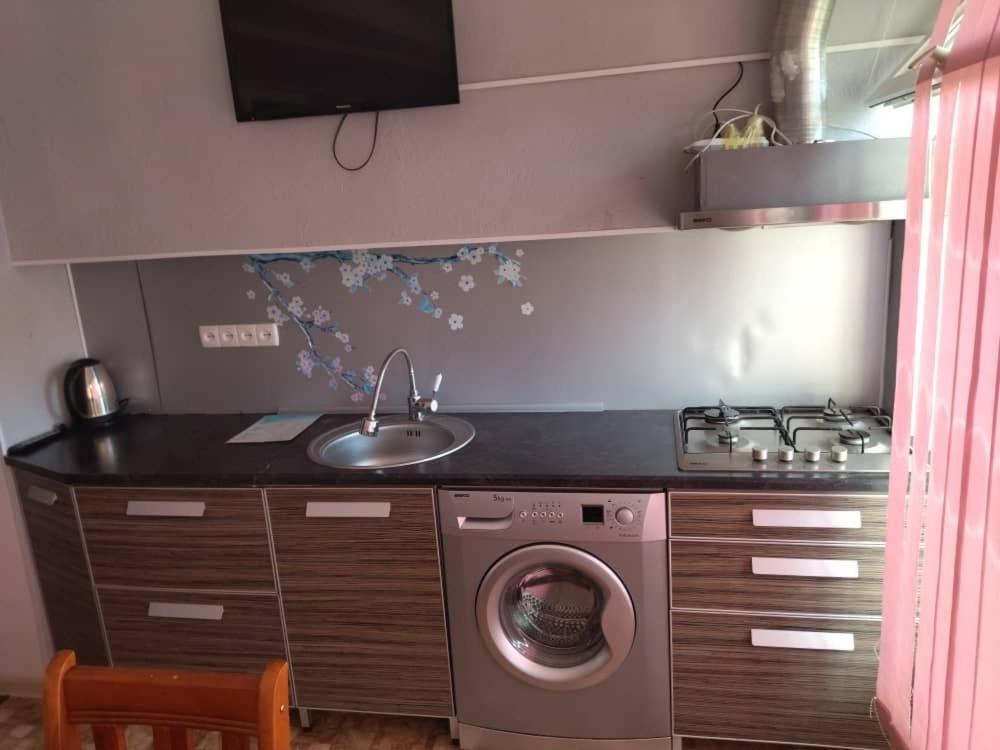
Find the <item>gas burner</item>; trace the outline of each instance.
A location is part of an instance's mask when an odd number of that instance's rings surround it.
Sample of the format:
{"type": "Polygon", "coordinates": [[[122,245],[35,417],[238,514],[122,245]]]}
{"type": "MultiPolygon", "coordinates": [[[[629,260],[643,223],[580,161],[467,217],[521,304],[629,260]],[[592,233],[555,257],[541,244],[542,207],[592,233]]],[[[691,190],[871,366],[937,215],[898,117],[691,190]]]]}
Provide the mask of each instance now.
{"type": "Polygon", "coordinates": [[[849,421],[849,419],[846,415],[843,410],[838,407],[827,406],[823,410],[822,415],[824,422],[841,423],[849,421]]]}
{"type": "Polygon", "coordinates": [[[776,407],[747,405],[731,406],[721,399],[716,405],[687,407],[677,412],[675,422],[678,465],[681,469],[698,471],[837,472],[888,472],[891,449],[892,417],[878,406],[842,405],[830,398],[823,404],[776,407]]]}
{"type": "Polygon", "coordinates": [[[718,407],[709,408],[703,411],[703,417],[704,421],[710,424],[721,424],[730,425],[739,422],[742,417],[741,413],[736,409],[729,406],[720,400],[718,407]]]}
{"type": "Polygon", "coordinates": [[[841,430],[838,434],[840,443],[850,446],[865,446],[871,443],[871,432],[865,429],[855,428],[841,430]]]}
{"type": "Polygon", "coordinates": [[[739,439],[739,430],[729,427],[720,427],[716,429],[716,435],[720,445],[730,445],[736,443],[739,439]]]}

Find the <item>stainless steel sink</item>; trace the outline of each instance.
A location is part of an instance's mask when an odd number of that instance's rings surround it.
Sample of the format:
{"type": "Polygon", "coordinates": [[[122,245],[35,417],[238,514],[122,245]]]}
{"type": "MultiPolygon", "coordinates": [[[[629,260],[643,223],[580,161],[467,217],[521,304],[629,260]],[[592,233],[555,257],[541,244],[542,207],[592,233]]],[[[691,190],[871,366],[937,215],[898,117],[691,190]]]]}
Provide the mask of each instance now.
{"type": "Polygon", "coordinates": [[[379,420],[377,434],[372,437],[361,435],[361,422],[354,422],[319,436],[309,446],[308,455],[315,462],[335,468],[346,469],[377,469],[407,466],[434,460],[456,452],[470,442],[475,435],[475,428],[465,420],[443,415],[428,416],[422,421],[414,421],[403,415],[385,417],[379,420]]]}

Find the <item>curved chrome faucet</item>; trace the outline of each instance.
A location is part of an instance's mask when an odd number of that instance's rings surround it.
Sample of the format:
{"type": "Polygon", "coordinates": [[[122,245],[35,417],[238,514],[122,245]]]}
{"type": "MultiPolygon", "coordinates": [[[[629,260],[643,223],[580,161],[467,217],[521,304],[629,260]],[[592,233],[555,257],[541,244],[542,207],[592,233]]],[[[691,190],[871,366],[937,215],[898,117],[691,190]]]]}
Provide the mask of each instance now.
{"type": "Polygon", "coordinates": [[[378,431],[378,420],[376,416],[377,407],[387,369],[390,363],[397,354],[402,354],[406,362],[408,370],[410,389],[407,401],[410,421],[423,421],[427,414],[436,413],[438,409],[438,403],[434,397],[439,389],[443,376],[439,373],[436,378],[432,394],[430,399],[421,398],[417,389],[415,375],[410,354],[403,348],[396,348],[387,355],[381,366],[373,394],[370,412],[363,420],[359,431],[362,436],[375,437],[378,431]]]}

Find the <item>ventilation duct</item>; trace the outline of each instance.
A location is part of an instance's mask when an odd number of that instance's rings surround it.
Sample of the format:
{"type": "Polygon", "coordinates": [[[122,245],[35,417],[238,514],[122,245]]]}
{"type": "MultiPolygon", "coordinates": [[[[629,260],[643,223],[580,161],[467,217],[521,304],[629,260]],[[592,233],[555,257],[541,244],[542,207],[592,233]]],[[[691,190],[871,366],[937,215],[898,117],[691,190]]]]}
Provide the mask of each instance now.
{"type": "Polygon", "coordinates": [[[793,143],[808,143],[821,140],[824,134],[824,114],[826,91],[826,38],[835,0],[781,0],[774,35],[770,68],[771,90],[778,126],[793,143]]]}

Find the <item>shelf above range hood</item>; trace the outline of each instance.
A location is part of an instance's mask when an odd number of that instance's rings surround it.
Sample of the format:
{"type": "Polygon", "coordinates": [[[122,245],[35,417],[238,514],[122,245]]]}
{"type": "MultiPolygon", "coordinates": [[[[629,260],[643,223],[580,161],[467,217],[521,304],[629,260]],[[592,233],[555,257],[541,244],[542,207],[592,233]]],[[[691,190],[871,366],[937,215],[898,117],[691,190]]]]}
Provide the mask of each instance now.
{"type": "Polygon", "coordinates": [[[909,138],[856,141],[845,141],[726,151],[708,151],[698,161],[698,193],[700,210],[680,214],[679,228],[683,230],[711,228],[738,229],[769,226],[881,221],[905,219],[909,138]]]}

